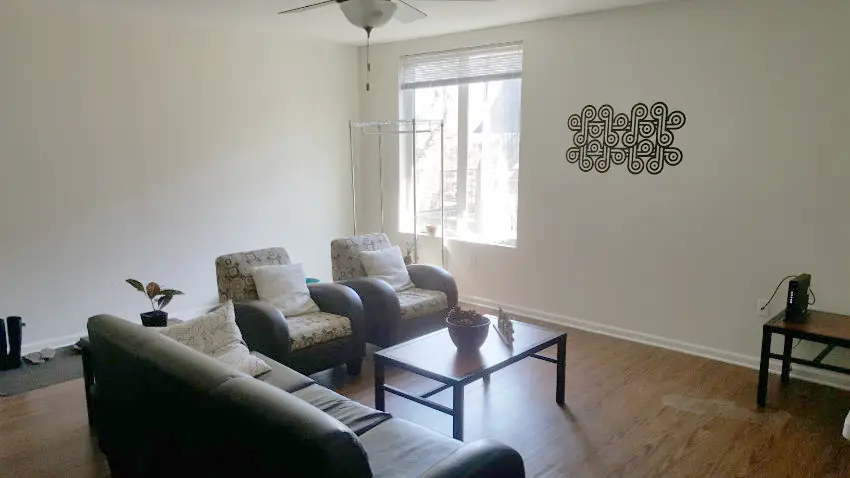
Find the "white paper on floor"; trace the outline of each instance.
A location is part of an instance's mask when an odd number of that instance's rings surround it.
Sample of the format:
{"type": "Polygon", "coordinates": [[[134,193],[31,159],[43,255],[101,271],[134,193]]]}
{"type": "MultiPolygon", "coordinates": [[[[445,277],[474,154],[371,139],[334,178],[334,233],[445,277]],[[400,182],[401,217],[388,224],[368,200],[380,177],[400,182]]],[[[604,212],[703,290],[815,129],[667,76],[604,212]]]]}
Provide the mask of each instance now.
{"type": "Polygon", "coordinates": [[[51,348],[45,348],[40,351],[24,355],[23,359],[27,361],[27,363],[35,365],[42,364],[46,361],[55,358],[55,350],[51,348]]]}

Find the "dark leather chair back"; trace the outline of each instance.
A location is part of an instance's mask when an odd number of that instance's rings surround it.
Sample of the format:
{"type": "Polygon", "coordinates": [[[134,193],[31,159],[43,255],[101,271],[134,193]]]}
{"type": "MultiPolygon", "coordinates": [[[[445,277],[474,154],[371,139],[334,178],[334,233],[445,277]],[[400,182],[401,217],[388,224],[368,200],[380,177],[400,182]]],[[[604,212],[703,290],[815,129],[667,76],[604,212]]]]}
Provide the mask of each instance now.
{"type": "Polygon", "coordinates": [[[371,477],[366,454],[355,434],[340,422],[287,392],[230,368],[216,360],[153,331],[112,316],[95,316],[88,323],[95,376],[95,416],[101,448],[107,456],[113,477],[159,476],[204,477],[228,476],[325,477],[338,476],[371,477]]]}

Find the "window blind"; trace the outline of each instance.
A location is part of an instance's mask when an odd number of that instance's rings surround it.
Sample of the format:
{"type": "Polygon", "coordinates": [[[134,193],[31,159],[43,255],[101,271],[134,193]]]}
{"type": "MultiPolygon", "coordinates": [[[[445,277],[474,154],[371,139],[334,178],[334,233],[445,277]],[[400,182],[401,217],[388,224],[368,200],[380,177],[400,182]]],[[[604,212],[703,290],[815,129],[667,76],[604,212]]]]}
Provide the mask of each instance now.
{"type": "Polygon", "coordinates": [[[479,82],[521,78],[523,54],[521,43],[504,44],[408,56],[403,56],[400,61],[400,86],[403,90],[444,86],[479,82]]]}

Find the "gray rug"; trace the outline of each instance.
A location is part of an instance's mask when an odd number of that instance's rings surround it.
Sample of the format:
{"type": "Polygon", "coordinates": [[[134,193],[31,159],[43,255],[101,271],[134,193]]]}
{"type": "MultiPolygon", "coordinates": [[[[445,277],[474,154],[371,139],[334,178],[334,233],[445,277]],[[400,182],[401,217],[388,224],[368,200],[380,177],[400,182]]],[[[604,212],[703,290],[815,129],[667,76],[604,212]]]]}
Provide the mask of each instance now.
{"type": "Polygon", "coordinates": [[[10,396],[20,394],[52,385],[83,377],[82,356],[68,347],[56,349],[56,354],[54,358],[42,364],[34,365],[24,362],[21,368],[5,371],[0,371],[0,396],[10,396]]]}

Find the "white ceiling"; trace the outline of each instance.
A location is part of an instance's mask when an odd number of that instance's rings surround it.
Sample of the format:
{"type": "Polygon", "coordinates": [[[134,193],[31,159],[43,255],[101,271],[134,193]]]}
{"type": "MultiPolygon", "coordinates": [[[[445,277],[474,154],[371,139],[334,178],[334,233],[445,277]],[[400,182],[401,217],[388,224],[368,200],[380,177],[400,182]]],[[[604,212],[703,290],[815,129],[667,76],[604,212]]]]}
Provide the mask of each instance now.
{"type": "MultiPolygon", "coordinates": [[[[661,2],[667,0],[497,0],[490,2],[462,1],[406,0],[412,5],[428,13],[428,18],[409,24],[393,21],[373,33],[373,39],[376,43],[431,36],[524,22],[546,18],[661,2]]],[[[276,15],[279,11],[314,3],[319,0],[76,0],[91,4],[127,7],[238,21],[250,21],[258,26],[285,29],[291,32],[309,37],[351,44],[363,44],[366,36],[362,31],[347,23],[338,6],[333,5],[292,15],[276,15]]]]}

